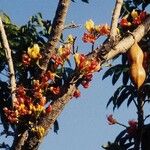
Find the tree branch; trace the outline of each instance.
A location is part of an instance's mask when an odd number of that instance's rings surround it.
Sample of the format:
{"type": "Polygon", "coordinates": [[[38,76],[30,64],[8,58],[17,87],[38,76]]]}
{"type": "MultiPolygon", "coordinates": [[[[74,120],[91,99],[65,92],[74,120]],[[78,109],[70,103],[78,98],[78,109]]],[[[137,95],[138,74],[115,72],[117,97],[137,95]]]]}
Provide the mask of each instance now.
{"type": "MultiPolygon", "coordinates": [[[[74,73],[72,76],[72,77],[69,81],[68,79],[68,84],[63,86],[63,88],[62,95],[56,100],[52,103],[52,112],[46,115],[41,117],[41,119],[38,124],[38,126],[42,126],[45,130],[45,134],[44,136],[48,133],[49,127],[50,129],[57,118],[61,113],[65,106],[70,100],[73,96],[73,94],[76,89],[76,83],[79,82],[79,81],[82,76],[81,76],[78,74],[74,73]]],[[[124,53],[131,47],[134,42],[134,40],[139,41],[140,41],[145,34],[150,30],[150,17],[148,17],[138,28],[131,34],[130,34],[126,37],[125,37],[114,47],[104,56],[105,59],[101,61],[103,63],[113,58],[117,55],[123,53],[124,53]]],[[[31,135],[29,134],[28,138],[25,142],[24,147],[23,145],[22,150],[25,150],[27,146],[28,148],[28,150],[37,150],[41,141],[44,137],[41,138],[41,139],[35,134],[31,133],[31,135]]],[[[87,55],[89,56],[87,57],[91,57],[95,58],[99,57],[100,60],[101,56],[101,52],[102,48],[104,50],[105,47],[104,46],[98,49],[87,55]]]]}
{"type": "Polygon", "coordinates": [[[38,63],[38,65],[42,70],[46,70],[50,59],[53,53],[55,53],[55,49],[57,45],[57,44],[59,41],[61,35],[64,28],[64,24],[66,16],[70,2],[70,0],[59,0],[58,6],[56,12],[53,22],[50,34],[50,36],[45,49],[43,53],[42,58],[38,63]]]}
{"type": "Polygon", "coordinates": [[[13,60],[11,54],[11,50],[9,46],[7,38],[3,24],[1,18],[0,19],[0,30],[3,44],[5,51],[5,53],[7,61],[10,74],[10,83],[11,89],[12,103],[13,106],[13,100],[17,99],[16,98],[15,92],[16,90],[16,84],[15,73],[14,69],[13,60]]]}
{"type": "Polygon", "coordinates": [[[123,0],[116,0],[116,2],[112,17],[111,26],[110,35],[110,39],[111,41],[115,41],[115,40],[117,33],[118,20],[120,15],[121,7],[122,9],[123,0]]]}
{"type": "MultiPolygon", "coordinates": [[[[118,44],[111,49],[110,50],[104,57],[105,59],[105,61],[107,61],[115,57],[116,55],[127,52],[128,49],[133,45],[134,41],[135,41],[139,42],[143,37],[150,29],[150,16],[141,24],[131,33],[130,32],[128,36],[123,38],[118,44]]],[[[100,53],[101,49],[98,49],[99,56],[100,58],[100,53]]]]}

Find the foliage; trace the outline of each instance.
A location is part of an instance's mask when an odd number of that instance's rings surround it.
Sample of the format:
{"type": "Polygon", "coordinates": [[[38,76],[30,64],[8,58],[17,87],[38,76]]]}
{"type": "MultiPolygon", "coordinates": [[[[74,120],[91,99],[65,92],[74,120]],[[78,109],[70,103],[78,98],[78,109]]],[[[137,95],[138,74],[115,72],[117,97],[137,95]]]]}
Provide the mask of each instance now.
{"type": "MultiPolygon", "coordinates": [[[[40,70],[40,62],[43,58],[43,55],[49,46],[49,39],[53,27],[50,20],[44,20],[41,13],[31,17],[27,24],[20,26],[13,24],[8,16],[3,12],[1,16],[12,53],[13,61],[15,69],[16,82],[17,86],[15,93],[16,93],[16,99],[11,99],[11,88],[9,82],[11,75],[9,72],[9,65],[8,67],[2,36],[0,40],[0,77],[5,76],[0,79],[0,95],[1,99],[0,114],[3,130],[0,135],[12,136],[15,140],[27,131],[38,138],[38,140],[42,139],[46,132],[44,127],[38,124],[44,116],[53,115],[54,110],[53,105],[58,99],[69,91],[66,87],[70,87],[75,84],[75,90],[68,96],[78,98],[81,94],[79,86],[81,84],[84,88],[88,88],[92,79],[94,73],[100,71],[102,60],[97,57],[90,57],[89,55],[100,48],[95,49],[95,41],[104,36],[106,40],[111,42],[109,36],[111,29],[109,25],[105,24],[95,24],[92,19],[88,20],[84,25],[85,29],[82,39],[83,43],[89,43],[92,47],[90,52],[86,55],[78,52],[76,44],[76,37],[70,34],[64,40],[63,33],[61,33],[60,41],[54,51],[50,56],[47,71],[40,70]]],[[[117,136],[113,143],[109,141],[106,146],[101,146],[107,150],[130,150],[138,147],[140,142],[143,148],[149,141],[145,143],[144,136],[149,137],[148,130],[149,124],[145,124],[145,120],[150,116],[148,113],[144,119],[143,111],[144,105],[149,102],[150,94],[150,66],[149,37],[149,33],[147,33],[135,47],[133,55],[128,52],[115,57],[114,59],[121,59],[120,63],[112,66],[104,73],[103,79],[112,76],[112,85],[116,84],[118,80],[122,79],[122,84],[115,91],[108,101],[107,108],[111,103],[113,106],[113,110],[119,109],[126,100],[127,106],[128,107],[132,104],[134,105],[137,111],[137,119],[128,121],[128,125],[124,125],[114,118],[112,114],[107,117],[109,125],[119,125],[124,128],[117,136]],[[146,73],[146,77],[144,76],[141,82],[141,69],[146,73]],[[138,56],[137,49],[137,45],[144,59],[138,56]],[[133,74],[132,69],[135,69],[133,74]],[[140,86],[138,83],[140,79],[140,86]],[[132,68],[133,65],[136,68],[132,68]]],[[[117,31],[117,37],[122,38],[133,32],[149,15],[145,10],[150,1],[136,0],[125,0],[120,15],[117,31]]],[[[58,120],[54,120],[54,132],[58,133],[59,127],[58,120]]],[[[8,149],[11,147],[5,143],[1,143],[0,148],[4,148],[8,149]]],[[[89,0],[81,0],[82,2],[89,3],[89,0]]],[[[110,48],[115,45],[110,44],[110,48]]],[[[62,106],[62,101],[58,104],[62,106]]],[[[104,47],[106,46],[104,41],[104,47]]],[[[76,2],[75,0],[71,2],[76,2]]]]}
{"type": "MultiPolygon", "coordinates": [[[[104,73],[103,78],[104,79],[111,76],[112,78],[112,85],[115,85],[118,80],[122,80],[122,85],[119,86],[115,91],[108,101],[107,106],[108,107],[111,103],[113,106],[113,110],[119,109],[125,101],[126,102],[128,107],[132,104],[134,105],[137,110],[137,120],[132,120],[128,121],[128,126],[125,125],[121,123],[117,120],[113,123],[114,118],[112,118],[112,115],[108,116],[109,124],[117,124],[123,126],[125,129],[118,134],[120,135],[118,135],[113,143],[108,142],[108,145],[103,149],[111,149],[109,150],[117,149],[126,150],[130,149],[134,149],[139,135],[138,130],[140,130],[139,128],[143,128],[142,130],[144,130],[145,120],[146,120],[143,115],[142,118],[139,113],[140,109],[144,109],[144,107],[149,100],[149,80],[149,63],[147,55],[149,54],[149,49],[147,46],[147,40],[149,39],[149,35],[146,35],[139,43],[139,44],[143,51],[144,56],[144,60],[143,62],[141,57],[138,58],[141,60],[134,62],[140,63],[141,61],[142,68],[143,66],[146,72],[146,79],[144,79],[144,83],[140,89],[138,89],[133,81],[133,79],[131,73],[130,68],[132,64],[131,58],[129,56],[130,53],[126,53],[121,55],[120,56],[121,63],[112,66],[104,73]],[[143,122],[143,125],[141,125],[141,127],[139,122],[143,122]],[[142,98],[142,101],[140,105],[140,102],[140,98],[142,98]],[[146,61],[146,66],[145,64],[146,61]]],[[[142,6],[143,11],[146,7],[147,7],[150,2],[148,1],[138,1],[134,0],[132,1],[128,0],[124,2],[124,5],[121,14],[121,18],[122,18],[120,22],[119,27],[122,33],[120,34],[126,34],[127,30],[131,31],[131,32],[135,29],[135,25],[139,25],[137,24],[141,23],[136,21],[138,20],[134,20],[136,17],[140,16],[139,12],[141,11],[138,6],[142,6]],[[134,11],[136,8],[137,12],[135,13],[134,11]]],[[[142,147],[145,147],[143,150],[148,150],[146,149],[145,149],[147,144],[143,142],[142,143],[142,147]]],[[[133,55],[135,60],[138,55],[134,53],[133,55]]],[[[143,136],[141,132],[141,138],[144,138],[144,134],[143,136]]],[[[137,52],[137,46],[134,51],[137,52]]],[[[140,21],[140,17],[139,17],[139,21],[140,21]]]]}

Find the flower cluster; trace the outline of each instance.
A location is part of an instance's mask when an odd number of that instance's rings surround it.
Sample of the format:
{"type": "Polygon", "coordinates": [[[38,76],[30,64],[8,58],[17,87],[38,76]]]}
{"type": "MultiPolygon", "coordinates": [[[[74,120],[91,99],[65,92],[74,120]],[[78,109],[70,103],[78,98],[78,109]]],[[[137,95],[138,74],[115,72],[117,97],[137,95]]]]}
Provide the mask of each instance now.
{"type": "Polygon", "coordinates": [[[34,44],[32,47],[28,47],[27,52],[28,53],[23,54],[22,57],[22,61],[23,65],[27,66],[30,65],[31,61],[32,60],[36,60],[41,58],[40,52],[40,48],[38,44],[34,44]]]}
{"type": "Polygon", "coordinates": [[[120,22],[120,26],[123,28],[131,28],[132,26],[136,26],[142,23],[143,19],[144,21],[145,19],[146,18],[148,14],[144,11],[138,11],[134,9],[131,13],[130,15],[127,15],[122,18],[120,22]]]}
{"type": "MultiPolygon", "coordinates": [[[[85,88],[89,88],[90,84],[90,81],[92,81],[92,77],[93,77],[92,73],[91,73],[84,75],[82,79],[81,85],[85,88]]],[[[77,98],[81,96],[81,93],[79,89],[76,89],[73,95],[76,99],[77,98]]]]}
{"type": "Polygon", "coordinates": [[[81,96],[81,93],[79,89],[76,89],[73,95],[73,97],[77,98],[81,96]]]}
{"type": "Polygon", "coordinates": [[[83,54],[76,53],[74,56],[74,60],[75,60],[76,67],[80,72],[84,74],[84,75],[93,73],[100,70],[100,64],[99,60],[93,59],[94,58],[89,58],[83,54]]]}
{"type": "Polygon", "coordinates": [[[93,75],[90,73],[85,75],[84,76],[82,82],[83,83],[81,83],[84,88],[88,88],[90,86],[90,82],[92,79],[93,75]]]}
{"type": "Polygon", "coordinates": [[[85,27],[87,31],[87,33],[84,33],[83,37],[82,38],[83,42],[88,43],[94,43],[96,39],[97,40],[100,36],[104,35],[108,35],[110,32],[110,28],[107,24],[103,25],[95,25],[93,21],[91,19],[87,21],[86,20],[85,27]]]}
{"type": "Polygon", "coordinates": [[[138,124],[139,123],[135,120],[129,120],[128,122],[129,126],[128,130],[127,130],[129,135],[131,136],[135,136],[137,132],[138,124]]]}
{"type": "Polygon", "coordinates": [[[37,134],[39,138],[43,137],[44,133],[45,133],[45,129],[41,126],[38,126],[34,127],[30,130],[33,132],[37,133],[37,134]]]}
{"type": "Polygon", "coordinates": [[[30,116],[28,121],[30,121],[31,118],[36,118],[41,114],[46,113],[50,113],[52,109],[51,105],[50,105],[47,107],[45,106],[47,102],[46,98],[43,94],[43,89],[47,87],[47,84],[42,82],[39,82],[39,80],[34,80],[33,83],[33,88],[31,93],[34,93],[30,96],[26,96],[28,95],[27,90],[23,86],[19,86],[17,89],[16,94],[16,99],[14,101],[14,105],[13,109],[9,109],[5,107],[4,110],[5,114],[7,118],[10,123],[18,123],[20,119],[18,118],[22,118],[26,116],[30,116]]]}
{"type": "Polygon", "coordinates": [[[53,60],[55,64],[56,69],[59,65],[63,65],[65,61],[69,59],[70,57],[72,46],[74,39],[72,35],[69,35],[67,38],[66,42],[58,48],[57,53],[54,53],[51,58],[51,60],[53,60]]]}

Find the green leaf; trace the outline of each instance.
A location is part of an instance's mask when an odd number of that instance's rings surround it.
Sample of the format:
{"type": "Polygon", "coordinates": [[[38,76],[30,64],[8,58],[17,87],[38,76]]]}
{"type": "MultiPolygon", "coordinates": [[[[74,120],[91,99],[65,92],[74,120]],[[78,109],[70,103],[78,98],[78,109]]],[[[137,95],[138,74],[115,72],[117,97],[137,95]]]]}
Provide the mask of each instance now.
{"type": "Polygon", "coordinates": [[[57,135],[58,134],[59,126],[57,119],[54,123],[54,131],[57,135]]]}
{"type": "Polygon", "coordinates": [[[104,73],[104,74],[102,78],[102,80],[103,80],[109,76],[112,76],[114,72],[114,66],[110,68],[104,73]]]}
{"type": "Polygon", "coordinates": [[[126,64],[128,59],[126,53],[124,54],[122,54],[122,64],[125,65],[126,64]]]}
{"type": "Polygon", "coordinates": [[[126,87],[121,93],[119,97],[117,98],[117,102],[116,103],[118,109],[121,105],[128,97],[131,93],[130,92],[126,87]]]}
{"type": "Polygon", "coordinates": [[[123,78],[122,79],[123,85],[127,85],[128,82],[130,77],[129,78],[129,73],[127,72],[123,72],[123,78]]]}
{"type": "Polygon", "coordinates": [[[134,145],[135,143],[136,142],[132,142],[128,143],[124,145],[125,149],[127,149],[134,145]]]}
{"type": "Polygon", "coordinates": [[[39,25],[43,28],[44,26],[42,21],[43,19],[42,18],[42,14],[40,13],[38,13],[36,17],[37,17],[37,21],[39,25]]]}
{"type": "Polygon", "coordinates": [[[127,107],[129,107],[129,106],[134,99],[134,95],[132,93],[127,102],[127,107]]]}
{"type": "Polygon", "coordinates": [[[89,0],[81,0],[82,2],[89,3],[89,0]]]}
{"type": "Polygon", "coordinates": [[[114,96],[112,96],[109,100],[106,106],[107,108],[110,104],[110,103],[114,101],[114,96]]]}
{"type": "Polygon", "coordinates": [[[103,80],[109,76],[112,76],[113,75],[112,79],[112,83],[113,85],[117,82],[119,78],[123,71],[124,72],[128,71],[128,69],[127,65],[118,64],[108,69],[104,74],[102,78],[102,80],[103,80]]]}
{"type": "Polygon", "coordinates": [[[10,24],[11,22],[11,21],[9,17],[6,13],[2,12],[0,12],[0,17],[1,17],[3,22],[7,24],[10,24]]]}
{"type": "Polygon", "coordinates": [[[114,94],[109,100],[106,106],[107,108],[109,106],[111,102],[113,102],[114,108],[114,110],[116,106],[116,102],[117,98],[119,95],[121,91],[124,87],[125,86],[120,86],[114,93],[114,94]]]}
{"type": "Polygon", "coordinates": [[[115,85],[115,84],[118,80],[122,72],[123,71],[118,71],[120,72],[114,72],[114,74],[112,78],[112,84],[115,85]]]}
{"type": "Polygon", "coordinates": [[[115,142],[118,143],[122,137],[125,137],[123,136],[127,133],[127,129],[126,129],[122,131],[121,131],[117,137],[116,136],[115,142]]]}

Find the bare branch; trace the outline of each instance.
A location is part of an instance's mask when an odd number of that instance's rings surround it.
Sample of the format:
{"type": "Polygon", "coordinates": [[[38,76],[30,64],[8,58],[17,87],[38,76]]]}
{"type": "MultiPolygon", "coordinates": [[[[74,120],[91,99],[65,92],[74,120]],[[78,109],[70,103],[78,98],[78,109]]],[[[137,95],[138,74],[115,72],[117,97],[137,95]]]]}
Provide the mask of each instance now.
{"type": "Polygon", "coordinates": [[[123,2],[123,0],[116,0],[116,2],[112,17],[111,26],[110,36],[110,40],[115,41],[115,38],[117,34],[117,30],[118,22],[119,17],[123,2]]]}
{"type": "Polygon", "coordinates": [[[56,12],[53,22],[50,35],[49,39],[47,43],[47,45],[44,52],[43,51],[42,59],[38,62],[38,66],[43,70],[46,70],[49,62],[49,60],[51,57],[54,52],[55,54],[55,49],[60,39],[60,37],[64,28],[64,24],[66,16],[70,2],[70,0],[59,0],[58,6],[56,12]]]}
{"type": "Polygon", "coordinates": [[[0,30],[3,44],[5,51],[5,53],[7,61],[10,74],[9,73],[10,77],[10,81],[11,91],[12,99],[12,103],[13,105],[13,100],[17,99],[16,98],[15,92],[16,90],[16,84],[15,73],[14,68],[13,61],[11,53],[11,50],[9,46],[7,38],[3,24],[1,18],[0,19],[0,30]]]}

